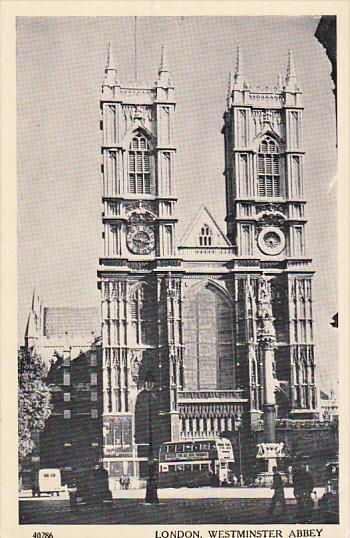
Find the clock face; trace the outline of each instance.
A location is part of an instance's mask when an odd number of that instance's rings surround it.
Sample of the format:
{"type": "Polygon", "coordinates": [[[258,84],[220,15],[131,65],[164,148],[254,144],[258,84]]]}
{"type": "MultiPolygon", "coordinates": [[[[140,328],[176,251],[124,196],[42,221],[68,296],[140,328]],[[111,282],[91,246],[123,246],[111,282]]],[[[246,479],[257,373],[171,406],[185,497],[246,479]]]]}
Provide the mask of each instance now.
{"type": "Polygon", "coordinates": [[[132,225],[134,226],[129,226],[127,234],[127,245],[130,251],[136,254],[147,254],[151,252],[154,248],[155,243],[154,232],[150,226],[140,225],[132,225]]]}
{"type": "Polygon", "coordinates": [[[280,254],[283,250],[285,246],[285,237],[283,233],[279,228],[275,227],[265,227],[260,233],[258,239],[258,245],[260,249],[264,254],[271,255],[276,255],[280,254]]]}

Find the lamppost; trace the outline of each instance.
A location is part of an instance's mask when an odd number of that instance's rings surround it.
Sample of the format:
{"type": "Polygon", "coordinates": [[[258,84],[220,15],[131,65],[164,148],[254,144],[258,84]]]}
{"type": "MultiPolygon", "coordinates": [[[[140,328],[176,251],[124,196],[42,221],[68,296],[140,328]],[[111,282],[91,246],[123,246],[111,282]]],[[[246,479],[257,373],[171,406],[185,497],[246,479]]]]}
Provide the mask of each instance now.
{"type": "Polygon", "coordinates": [[[156,471],[155,467],[155,463],[153,457],[153,439],[152,416],[152,398],[153,396],[152,391],[154,387],[154,381],[152,376],[148,375],[147,379],[145,379],[145,389],[148,394],[148,411],[149,433],[149,443],[148,466],[148,474],[146,487],[146,491],[145,502],[149,504],[155,504],[159,503],[157,491],[156,471]]]}
{"type": "Polygon", "coordinates": [[[239,484],[242,488],[243,484],[243,480],[242,463],[242,455],[241,436],[241,430],[239,425],[238,432],[238,436],[239,454],[239,484]]]}

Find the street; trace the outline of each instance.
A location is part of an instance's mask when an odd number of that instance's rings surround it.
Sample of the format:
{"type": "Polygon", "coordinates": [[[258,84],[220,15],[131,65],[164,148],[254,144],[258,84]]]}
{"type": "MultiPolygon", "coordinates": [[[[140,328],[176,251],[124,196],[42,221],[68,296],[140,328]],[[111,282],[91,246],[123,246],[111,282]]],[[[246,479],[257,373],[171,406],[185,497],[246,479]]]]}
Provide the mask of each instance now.
{"type": "MultiPolygon", "coordinates": [[[[77,514],[70,511],[69,500],[44,498],[20,500],[19,507],[19,520],[21,524],[135,524],[183,524],[258,524],[287,523],[292,524],[296,522],[296,509],[295,500],[287,499],[288,514],[281,519],[276,509],[276,516],[269,516],[268,511],[271,499],[254,497],[246,498],[200,498],[200,493],[197,493],[198,498],[179,498],[180,496],[169,498],[160,498],[159,505],[145,505],[143,498],[122,498],[114,499],[111,504],[99,507],[81,508],[77,514]]],[[[321,523],[321,517],[318,510],[314,510],[313,523],[321,523]]]]}

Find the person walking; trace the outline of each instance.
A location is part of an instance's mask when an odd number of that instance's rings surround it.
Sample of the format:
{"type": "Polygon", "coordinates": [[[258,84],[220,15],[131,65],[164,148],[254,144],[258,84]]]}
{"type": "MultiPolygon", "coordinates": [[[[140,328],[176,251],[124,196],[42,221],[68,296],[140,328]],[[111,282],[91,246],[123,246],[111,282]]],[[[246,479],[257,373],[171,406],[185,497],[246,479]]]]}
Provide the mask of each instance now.
{"type": "Polygon", "coordinates": [[[297,465],[293,471],[293,479],[294,493],[297,503],[297,519],[299,523],[312,523],[313,505],[312,494],[314,486],[313,478],[310,472],[303,466],[297,465]]]}
{"type": "Polygon", "coordinates": [[[276,466],[273,467],[273,480],[272,489],[274,489],[274,494],[272,498],[269,510],[269,513],[272,514],[277,504],[279,504],[282,508],[281,516],[282,515],[286,514],[287,510],[284,493],[284,486],[282,477],[278,470],[276,466]]]}

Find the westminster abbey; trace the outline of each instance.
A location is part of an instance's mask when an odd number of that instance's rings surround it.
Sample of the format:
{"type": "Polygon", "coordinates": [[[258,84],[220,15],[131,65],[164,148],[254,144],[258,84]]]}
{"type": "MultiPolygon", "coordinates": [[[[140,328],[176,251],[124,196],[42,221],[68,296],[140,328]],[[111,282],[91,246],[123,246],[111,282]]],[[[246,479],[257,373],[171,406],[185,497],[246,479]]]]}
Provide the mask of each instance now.
{"type": "MultiPolygon", "coordinates": [[[[101,436],[90,440],[112,477],[127,473],[133,477],[144,476],[152,438],[152,449],[155,455],[160,443],[172,440],[225,436],[232,439],[238,430],[261,431],[267,397],[264,346],[268,344],[273,351],[272,379],[277,421],[317,419],[317,402],[313,337],[312,269],[305,239],[306,224],[303,164],[304,157],[302,131],[303,102],[292,53],[288,52],[286,78],[278,77],[275,84],[254,87],[246,80],[238,46],[235,70],[231,75],[222,129],[225,160],[226,230],[221,230],[208,208],[201,207],[180,244],[177,238],[175,148],[173,135],[175,95],[164,47],[156,81],[153,85],[123,84],[110,46],[101,95],[103,238],[103,257],[99,259],[98,284],[101,294],[101,326],[98,311],[85,309],[82,325],[77,322],[78,312],[65,312],[76,328],[68,352],[63,338],[69,329],[59,331],[58,309],[42,308],[35,298],[26,336],[27,345],[35,345],[52,355],[54,347],[62,357],[62,371],[74,362],[74,338],[81,339],[76,348],[89,354],[88,367],[94,369],[81,390],[88,390],[89,419],[100,421],[101,436]],[[94,352],[90,354],[91,333],[94,337],[94,352]],[[48,338],[47,330],[56,331],[55,337],[48,338]]],[[[72,400],[64,395],[73,390],[70,378],[66,376],[62,390],[62,417],[69,421],[73,416],[72,400]]],[[[69,452],[72,441],[63,443],[69,452]]]]}

